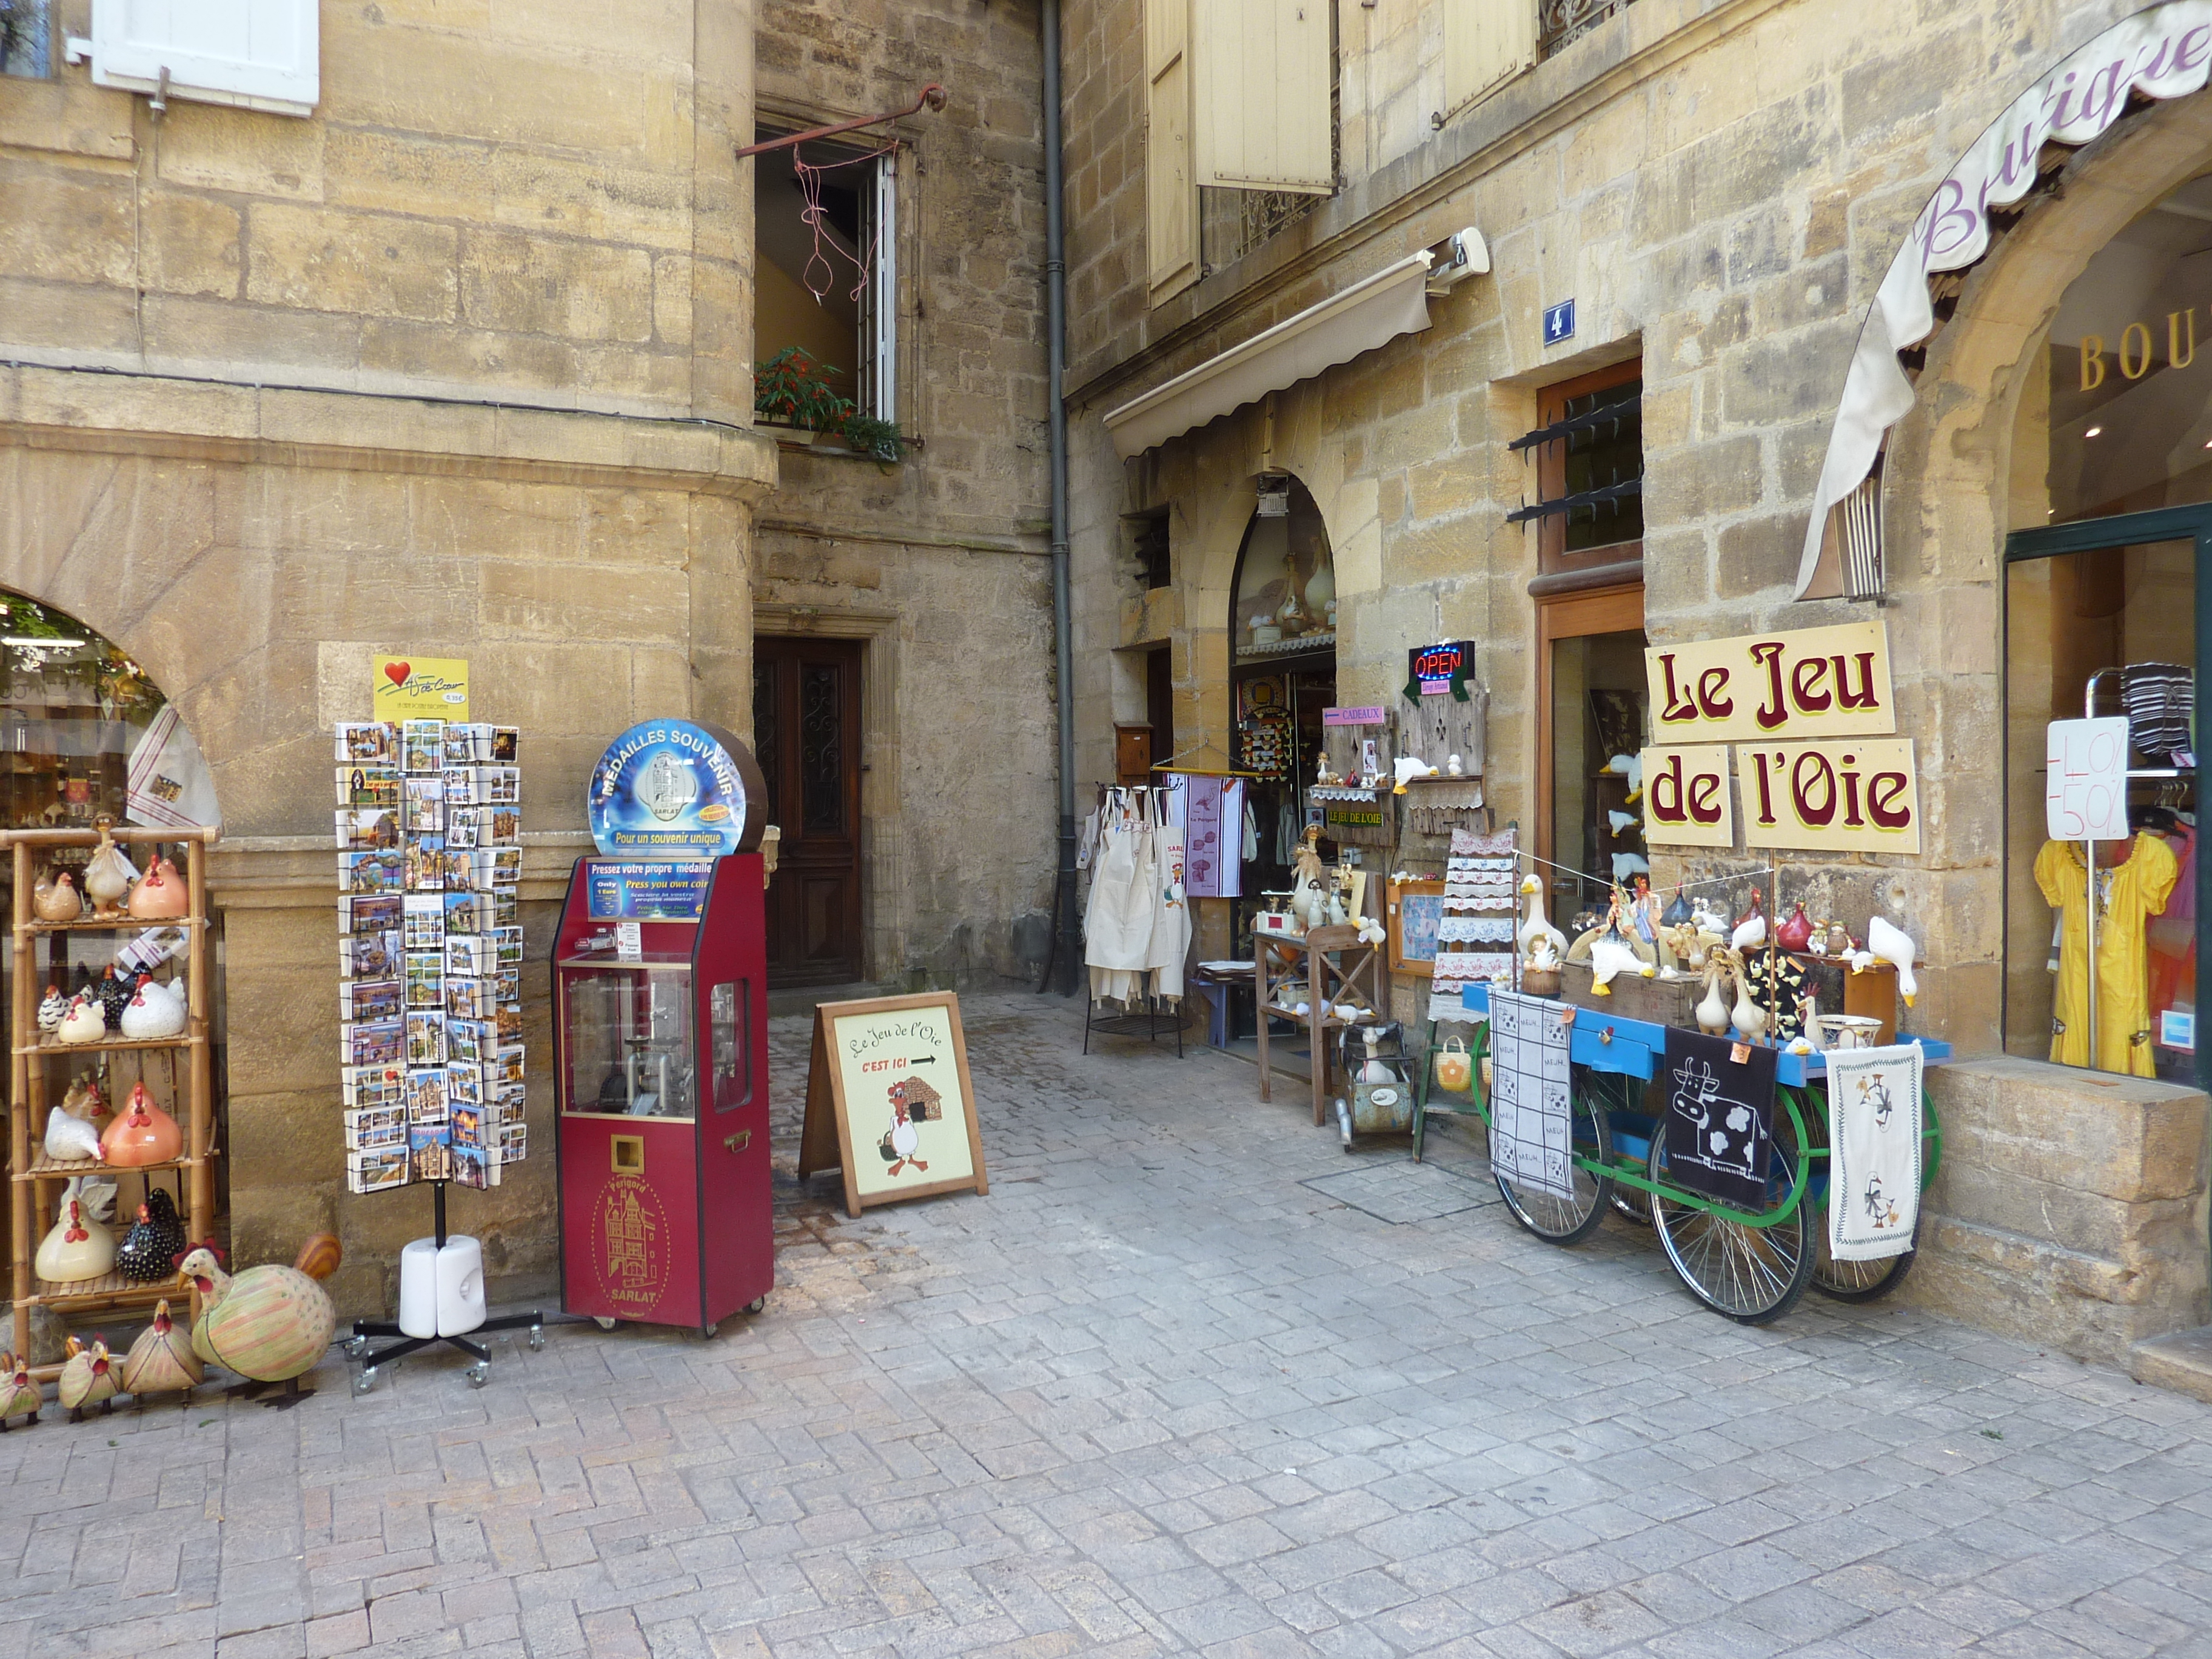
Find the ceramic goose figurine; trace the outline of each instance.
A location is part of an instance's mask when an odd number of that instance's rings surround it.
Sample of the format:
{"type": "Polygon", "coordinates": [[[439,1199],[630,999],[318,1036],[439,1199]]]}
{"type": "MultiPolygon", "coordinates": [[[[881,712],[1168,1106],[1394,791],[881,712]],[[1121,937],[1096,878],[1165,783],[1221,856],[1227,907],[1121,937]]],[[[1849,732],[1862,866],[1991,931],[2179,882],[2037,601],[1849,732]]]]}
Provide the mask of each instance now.
{"type": "Polygon", "coordinates": [[[1730,969],[1736,987],[1736,1000],[1730,1015],[1731,1021],[1740,1036],[1747,1041],[1756,1042],[1765,1030],[1768,1023],[1767,1013],[1750,997],[1746,974],[1740,962],[1730,969]]]}
{"type": "Polygon", "coordinates": [[[130,889],[136,870],[115,846],[106,819],[100,823],[100,842],[87,864],[84,877],[84,893],[94,902],[96,917],[102,920],[114,920],[123,915],[121,903],[130,889]]]}
{"type": "Polygon", "coordinates": [[[1593,970],[1592,992],[1596,994],[1611,994],[1610,981],[1623,972],[1647,978],[1654,976],[1656,970],[1616,932],[1608,932],[1593,941],[1589,955],[1593,970]]]}
{"type": "Polygon", "coordinates": [[[1916,1001],[1917,985],[1911,968],[1916,954],[1912,940],[1900,929],[1877,915],[1869,919],[1867,939],[1868,951],[1874,958],[1891,963],[1898,970],[1898,990],[1909,1008],[1916,1001]]]}
{"type": "Polygon", "coordinates": [[[1565,936],[1549,922],[1544,906],[1541,884],[1533,872],[1521,881],[1518,890],[1528,902],[1528,912],[1516,938],[1524,958],[1533,955],[1538,940],[1548,939],[1563,957],[1568,949],[1565,936]]]}
{"type": "Polygon", "coordinates": [[[1709,957],[1704,969],[1705,995],[1696,1006],[1694,1012],[1700,1030],[1708,1035],[1718,1036],[1725,1032],[1729,1024],[1729,1010],[1718,992],[1723,967],[1717,960],[1709,957]]]}

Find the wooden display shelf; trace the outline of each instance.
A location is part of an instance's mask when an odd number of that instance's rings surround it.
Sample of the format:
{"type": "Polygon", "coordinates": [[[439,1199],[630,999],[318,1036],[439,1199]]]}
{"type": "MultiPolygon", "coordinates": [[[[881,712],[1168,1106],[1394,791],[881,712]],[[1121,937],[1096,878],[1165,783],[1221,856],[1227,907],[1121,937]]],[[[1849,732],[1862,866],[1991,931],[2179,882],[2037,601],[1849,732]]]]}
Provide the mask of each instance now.
{"type": "Polygon", "coordinates": [[[155,1039],[104,1038],[99,1041],[81,1042],[41,1042],[14,1048],[17,1056],[48,1055],[118,1051],[181,1050],[204,1042],[204,1034],[191,1033],[179,1037],[155,1039]]]}
{"type": "Polygon", "coordinates": [[[189,912],[185,917],[40,921],[29,909],[34,882],[42,866],[98,847],[101,829],[0,830],[0,848],[12,854],[16,967],[11,997],[12,1066],[9,1162],[21,1197],[11,1207],[9,1234],[13,1299],[21,1330],[33,1306],[56,1308],[70,1319],[105,1308],[148,1308],[165,1297],[185,1308],[196,1302],[190,1287],[174,1279],[149,1285],[125,1280],[118,1272],[75,1283],[56,1284],[35,1277],[36,1222],[50,1183],[77,1176],[184,1170],[183,1220],[188,1239],[206,1240],[214,1233],[214,1094],[209,1024],[210,959],[206,873],[208,851],[219,838],[217,830],[109,825],[112,840],[127,845],[161,842],[181,847],[189,912]],[[36,1018],[44,983],[33,942],[40,936],[136,933],[173,925],[184,932],[187,945],[181,965],[188,1001],[186,1033],[169,1039],[131,1039],[115,1035],[82,1044],[42,1041],[36,1018]],[[170,1108],[185,1135],[182,1157],[157,1164],[124,1166],[47,1159],[32,1129],[42,1127],[75,1056],[163,1051],[186,1055],[170,1108]]]}
{"type": "Polygon", "coordinates": [[[54,1158],[40,1152],[28,1168],[14,1173],[10,1179],[20,1183],[42,1179],[64,1180],[81,1176],[111,1176],[198,1168],[206,1159],[185,1156],[155,1163],[132,1165],[115,1165],[101,1161],[70,1161],[54,1158]]]}
{"type": "Polygon", "coordinates": [[[82,933],[144,932],[173,927],[184,931],[204,927],[204,919],[188,917],[148,919],[122,917],[112,920],[87,918],[74,921],[48,921],[34,920],[16,924],[19,932],[34,935],[49,935],[82,933]]]}

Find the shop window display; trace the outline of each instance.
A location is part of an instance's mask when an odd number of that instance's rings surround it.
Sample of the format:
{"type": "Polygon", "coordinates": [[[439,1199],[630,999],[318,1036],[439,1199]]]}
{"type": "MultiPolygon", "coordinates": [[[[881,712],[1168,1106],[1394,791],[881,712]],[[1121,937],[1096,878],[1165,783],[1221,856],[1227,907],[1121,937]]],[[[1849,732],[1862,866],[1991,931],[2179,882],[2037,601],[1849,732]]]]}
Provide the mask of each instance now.
{"type": "Polygon", "coordinates": [[[1632,890],[1636,875],[1649,873],[1640,802],[1635,800],[1631,763],[1646,742],[1648,731],[1643,635],[1641,630],[1572,636],[1553,641],[1550,672],[1553,860],[1571,869],[1552,872],[1553,905],[1564,918],[1605,905],[1615,881],[1632,890]]]}

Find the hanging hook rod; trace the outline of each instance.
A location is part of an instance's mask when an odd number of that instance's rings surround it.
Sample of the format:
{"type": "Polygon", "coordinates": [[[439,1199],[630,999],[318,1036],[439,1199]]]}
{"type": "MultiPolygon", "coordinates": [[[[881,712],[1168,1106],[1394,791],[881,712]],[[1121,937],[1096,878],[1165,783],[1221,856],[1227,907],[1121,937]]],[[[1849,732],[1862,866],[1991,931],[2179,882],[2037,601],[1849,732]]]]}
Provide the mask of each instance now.
{"type": "Polygon", "coordinates": [[[841,123],[822,126],[735,149],[735,158],[740,160],[805,143],[902,118],[917,113],[926,106],[933,112],[941,112],[946,106],[947,95],[941,84],[933,82],[925,85],[913,104],[908,107],[871,117],[858,118],[841,123]]]}

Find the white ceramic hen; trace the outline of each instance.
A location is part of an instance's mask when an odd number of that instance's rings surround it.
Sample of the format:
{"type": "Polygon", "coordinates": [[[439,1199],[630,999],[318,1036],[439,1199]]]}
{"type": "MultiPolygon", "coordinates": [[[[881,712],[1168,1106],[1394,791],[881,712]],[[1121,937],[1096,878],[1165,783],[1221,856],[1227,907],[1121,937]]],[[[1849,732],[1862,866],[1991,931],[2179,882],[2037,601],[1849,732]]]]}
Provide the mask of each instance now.
{"type": "Polygon", "coordinates": [[[183,999],[170,988],[142,974],[136,993],[123,1012],[120,1024],[123,1036],[135,1040],[161,1039],[178,1036],[185,1029],[186,1012],[183,999]]]}

